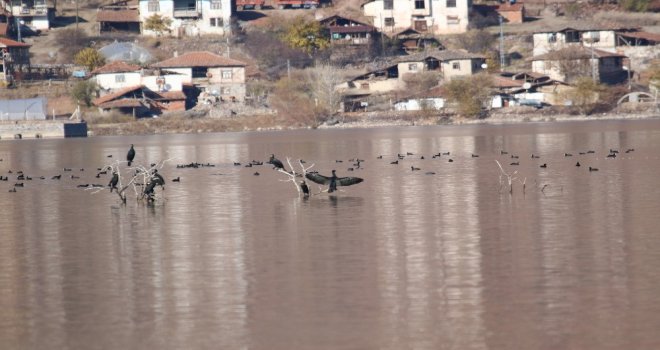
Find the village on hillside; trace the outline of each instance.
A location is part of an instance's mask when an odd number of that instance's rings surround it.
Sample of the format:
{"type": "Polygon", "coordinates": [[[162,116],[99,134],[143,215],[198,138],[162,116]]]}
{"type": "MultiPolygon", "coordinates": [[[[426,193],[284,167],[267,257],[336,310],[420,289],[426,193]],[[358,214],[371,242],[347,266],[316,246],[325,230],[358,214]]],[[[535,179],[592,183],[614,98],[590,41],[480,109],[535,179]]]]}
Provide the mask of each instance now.
{"type": "Polygon", "coordinates": [[[42,103],[0,112],[3,121],[81,118],[91,123],[115,123],[172,115],[199,118],[270,116],[287,125],[316,126],[366,112],[431,114],[483,118],[493,111],[534,111],[591,114],[625,108],[657,109],[660,78],[660,1],[645,0],[572,2],[568,1],[374,0],[353,1],[287,0],[126,0],[115,2],[59,2],[52,0],[0,0],[0,94],[7,105],[21,106],[21,100],[43,97],[42,103]]]}

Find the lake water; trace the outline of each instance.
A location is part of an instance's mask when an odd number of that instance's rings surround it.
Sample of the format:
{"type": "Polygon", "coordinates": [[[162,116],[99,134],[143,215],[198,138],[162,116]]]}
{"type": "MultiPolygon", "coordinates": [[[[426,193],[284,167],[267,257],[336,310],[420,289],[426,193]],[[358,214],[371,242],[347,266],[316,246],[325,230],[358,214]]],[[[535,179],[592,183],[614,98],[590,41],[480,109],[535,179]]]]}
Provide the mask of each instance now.
{"type": "Polygon", "coordinates": [[[184,135],[0,141],[0,174],[10,179],[0,185],[0,349],[660,349],[660,155],[660,120],[478,126],[454,126],[184,135]],[[96,168],[124,158],[130,143],[135,144],[138,165],[169,160],[160,171],[168,182],[153,206],[138,202],[131,195],[125,206],[106,189],[98,193],[76,187],[84,183],[108,184],[109,177],[95,178],[96,168]],[[284,175],[267,166],[243,167],[251,160],[266,161],[272,152],[280,158],[304,159],[323,175],[336,168],[338,176],[358,176],[366,180],[330,196],[310,182],[314,195],[304,200],[284,175]],[[512,193],[501,187],[497,159],[508,174],[517,171],[512,193]],[[216,167],[177,168],[176,164],[211,163],[216,167]],[[352,158],[364,159],[359,169],[350,170],[352,158]],[[19,169],[34,180],[16,181],[19,169]],[[620,150],[616,158],[607,158],[610,149],[620,150]],[[398,154],[412,153],[393,166],[398,154]],[[14,193],[8,192],[18,182],[25,183],[14,193]],[[437,152],[451,152],[434,159],[437,152]]]}

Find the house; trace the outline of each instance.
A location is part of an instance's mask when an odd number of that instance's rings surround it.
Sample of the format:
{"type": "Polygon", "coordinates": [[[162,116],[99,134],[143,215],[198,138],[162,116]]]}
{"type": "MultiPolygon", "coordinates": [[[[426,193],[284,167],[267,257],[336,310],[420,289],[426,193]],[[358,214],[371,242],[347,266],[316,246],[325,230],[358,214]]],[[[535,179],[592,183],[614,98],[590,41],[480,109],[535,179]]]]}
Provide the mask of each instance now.
{"type": "Polygon", "coordinates": [[[55,17],[55,5],[48,0],[15,0],[9,1],[5,0],[1,0],[2,7],[13,16],[18,18],[22,24],[36,30],[48,30],[55,17]]]}
{"type": "Polygon", "coordinates": [[[615,52],[617,44],[617,33],[638,31],[634,28],[611,25],[576,22],[569,27],[564,25],[546,27],[538,31],[533,34],[533,56],[540,55],[569,46],[584,46],[606,51],[615,52]]]}
{"type": "Polygon", "coordinates": [[[367,0],[362,6],[364,16],[371,18],[374,26],[384,33],[395,33],[408,28],[412,28],[420,32],[435,34],[445,34],[462,33],[468,30],[469,16],[472,1],[468,0],[367,0]]]}
{"type": "Polygon", "coordinates": [[[106,90],[112,90],[121,89],[132,86],[140,85],[142,78],[142,69],[140,66],[134,65],[121,61],[114,61],[96,69],[91,72],[91,75],[95,77],[95,81],[100,88],[106,90]]]}
{"type": "Polygon", "coordinates": [[[97,13],[97,21],[99,24],[99,33],[108,32],[115,32],[119,31],[124,32],[140,33],[140,19],[137,0],[124,0],[100,7],[97,13]]]}
{"type": "Polygon", "coordinates": [[[564,82],[571,82],[576,78],[582,76],[592,76],[598,81],[602,83],[613,84],[624,82],[628,77],[628,73],[623,68],[623,61],[627,56],[596,49],[591,49],[579,46],[577,47],[569,47],[533,57],[529,59],[532,63],[532,72],[548,75],[552,79],[564,82]]]}
{"type": "Polygon", "coordinates": [[[374,26],[348,18],[337,15],[335,15],[319,20],[319,22],[328,32],[332,44],[368,45],[376,38],[377,29],[374,26]]]}
{"type": "Polygon", "coordinates": [[[172,21],[170,27],[170,34],[177,37],[206,35],[204,34],[226,35],[230,34],[230,30],[231,18],[233,14],[233,0],[199,0],[195,1],[183,0],[139,0],[139,9],[140,21],[142,24],[142,33],[146,35],[157,35],[160,34],[144,28],[144,24],[148,18],[154,15],[159,15],[172,21]]]}
{"type": "Polygon", "coordinates": [[[123,113],[132,115],[135,117],[148,117],[166,112],[181,111],[185,110],[186,95],[181,91],[160,92],[151,90],[142,85],[136,85],[117,90],[117,91],[100,97],[92,101],[103,113],[112,110],[117,110],[123,113]]]}
{"type": "Polygon", "coordinates": [[[431,50],[411,55],[403,56],[397,59],[398,69],[398,76],[403,80],[407,74],[412,74],[424,71],[436,71],[441,74],[443,80],[448,81],[457,77],[473,75],[482,70],[482,66],[486,60],[485,56],[469,53],[463,50],[431,50]]]}
{"type": "Polygon", "coordinates": [[[496,5],[493,10],[503,18],[505,22],[512,23],[523,23],[525,19],[525,8],[523,2],[517,2],[515,0],[496,5]]]}
{"type": "Polygon", "coordinates": [[[410,54],[429,49],[435,48],[443,50],[444,46],[431,34],[418,31],[411,28],[407,28],[393,35],[394,38],[399,41],[401,49],[405,53],[410,54]]]}
{"type": "Polygon", "coordinates": [[[175,72],[189,78],[192,84],[202,92],[208,93],[218,97],[221,101],[244,102],[246,94],[246,86],[245,63],[206,51],[192,52],[181,55],[156,63],[151,66],[153,68],[175,72]]]}
{"type": "Polygon", "coordinates": [[[30,65],[30,58],[29,51],[30,45],[5,38],[0,38],[0,84],[6,86],[10,84],[15,80],[21,80],[23,70],[30,65]]]}

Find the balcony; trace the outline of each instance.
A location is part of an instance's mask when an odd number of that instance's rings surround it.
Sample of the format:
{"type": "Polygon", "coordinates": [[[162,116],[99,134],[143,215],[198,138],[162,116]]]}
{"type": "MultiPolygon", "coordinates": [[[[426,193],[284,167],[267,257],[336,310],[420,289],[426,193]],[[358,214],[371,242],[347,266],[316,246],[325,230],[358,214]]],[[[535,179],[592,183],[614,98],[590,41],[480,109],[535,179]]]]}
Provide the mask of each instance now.
{"type": "Polygon", "coordinates": [[[189,7],[187,8],[174,8],[173,13],[173,17],[176,18],[197,18],[201,16],[201,11],[195,7],[189,7]]]}

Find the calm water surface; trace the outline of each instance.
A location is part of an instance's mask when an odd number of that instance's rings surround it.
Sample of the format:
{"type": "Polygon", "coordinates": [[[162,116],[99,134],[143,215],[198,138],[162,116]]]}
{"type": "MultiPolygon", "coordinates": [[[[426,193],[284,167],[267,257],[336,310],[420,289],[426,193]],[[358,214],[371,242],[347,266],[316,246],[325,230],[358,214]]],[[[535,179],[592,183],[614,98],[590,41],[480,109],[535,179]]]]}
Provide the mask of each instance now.
{"type": "Polygon", "coordinates": [[[0,349],[660,349],[660,176],[660,120],[647,121],[532,124],[513,126],[471,126],[124,137],[96,137],[85,139],[0,141],[0,174],[10,179],[0,185],[0,349]],[[160,172],[169,180],[180,176],[181,183],[168,182],[154,207],[130,201],[124,206],[107,190],[95,194],[75,187],[82,183],[108,183],[109,177],[94,178],[96,168],[124,157],[130,143],[135,143],[138,164],[171,159],[160,172]],[[233,162],[264,161],[271,155],[304,159],[321,173],[363,177],[366,181],[331,196],[322,194],[302,199],[285,176],[266,166],[233,166],[233,162]],[[500,189],[500,172],[495,159],[527,185],[516,182],[512,194],[500,189]],[[215,167],[180,169],[175,165],[193,162],[212,163],[215,167]],[[360,170],[348,171],[355,157],[365,160],[360,170]],[[15,181],[18,169],[35,180],[15,181]],[[610,148],[622,151],[614,160],[606,157],[610,148]],[[15,193],[7,192],[17,181],[26,184],[15,193]],[[519,155],[520,166],[510,166],[512,154],[519,155]],[[398,153],[414,153],[392,165],[398,153]],[[437,152],[451,152],[451,156],[430,157],[437,152]],[[62,173],[62,181],[49,179],[62,173]]]}

